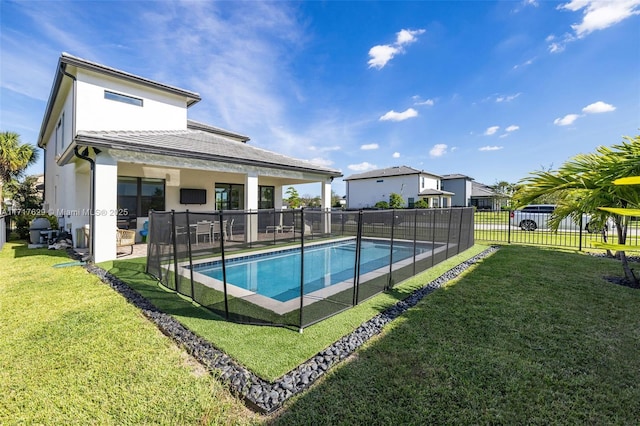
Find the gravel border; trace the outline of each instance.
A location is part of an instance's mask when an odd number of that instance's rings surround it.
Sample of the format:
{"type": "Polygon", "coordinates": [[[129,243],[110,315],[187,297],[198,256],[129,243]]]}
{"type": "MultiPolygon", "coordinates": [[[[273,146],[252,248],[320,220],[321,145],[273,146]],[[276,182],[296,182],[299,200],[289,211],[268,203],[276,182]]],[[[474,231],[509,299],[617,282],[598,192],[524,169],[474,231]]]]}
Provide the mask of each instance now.
{"type": "Polygon", "coordinates": [[[212,373],[219,376],[229,387],[231,392],[242,398],[252,410],[265,414],[269,414],[280,408],[285,401],[308,388],[332,367],[346,358],[370,339],[380,333],[385,326],[410,308],[416,305],[420,300],[463,272],[470,267],[498,250],[498,246],[493,246],[454,267],[421,288],[414,291],[406,298],[365,322],[348,335],[343,337],[324,350],[273,382],[269,382],[255,375],[209,342],[191,332],[171,316],[158,310],[154,305],[119,279],[101,268],[89,263],[84,266],[87,271],[97,276],[135,306],[163,332],[208,369],[212,373]]]}

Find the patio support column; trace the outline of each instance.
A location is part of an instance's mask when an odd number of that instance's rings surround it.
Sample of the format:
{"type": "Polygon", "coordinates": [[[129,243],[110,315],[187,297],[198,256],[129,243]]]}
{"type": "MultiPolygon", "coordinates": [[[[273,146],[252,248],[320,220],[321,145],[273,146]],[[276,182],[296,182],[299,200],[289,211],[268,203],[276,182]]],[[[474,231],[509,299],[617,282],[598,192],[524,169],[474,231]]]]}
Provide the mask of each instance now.
{"type": "Polygon", "coordinates": [[[331,207],[331,178],[327,178],[322,184],[322,202],[321,207],[325,213],[322,217],[322,221],[323,233],[327,234],[331,232],[331,213],[330,215],[331,207]]]}
{"type": "Polygon", "coordinates": [[[283,198],[282,194],[283,186],[281,185],[276,185],[274,189],[274,208],[277,210],[281,210],[283,206],[283,198]]]}
{"type": "MultiPolygon", "coordinates": [[[[254,172],[249,172],[245,177],[245,205],[247,210],[256,212],[258,209],[258,199],[259,195],[258,186],[258,175],[254,172]]],[[[245,242],[257,241],[258,237],[258,215],[247,215],[247,222],[245,225],[245,242]]]]}
{"type": "Polygon", "coordinates": [[[117,161],[105,153],[99,153],[95,159],[95,186],[94,190],[95,202],[95,211],[89,213],[94,215],[93,228],[89,231],[94,242],[94,261],[96,263],[115,259],[117,254],[116,245],[117,213],[117,161]]]}

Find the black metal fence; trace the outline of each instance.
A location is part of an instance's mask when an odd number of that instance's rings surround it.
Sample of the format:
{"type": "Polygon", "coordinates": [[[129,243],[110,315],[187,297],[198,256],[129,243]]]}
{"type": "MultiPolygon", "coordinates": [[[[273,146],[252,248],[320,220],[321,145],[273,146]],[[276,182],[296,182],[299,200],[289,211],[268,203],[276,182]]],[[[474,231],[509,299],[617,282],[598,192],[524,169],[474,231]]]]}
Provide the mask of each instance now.
{"type": "Polygon", "coordinates": [[[473,208],[435,209],[356,211],[284,210],[197,212],[150,212],[148,245],[147,272],[158,278],[163,285],[191,299],[228,320],[244,323],[289,326],[301,329],[343,311],[474,245],[473,208]]]}
{"type": "MultiPolygon", "coordinates": [[[[589,221],[588,215],[583,215],[577,223],[568,218],[563,221],[558,231],[551,231],[546,223],[546,218],[540,218],[538,214],[519,216],[511,210],[504,210],[488,211],[476,211],[474,220],[475,240],[486,242],[525,244],[576,248],[580,250],[592,248],[591,242],[601,242],[618,243],[617,229],[611,220],[605,227],[594,227],[589,221]],[[531,222],[535,222],[535,226],[531,226],[531,222]]],[[[632,219],[627,226],[627,244],[638,245],[640,237],[640,222],[632,219]]]]}

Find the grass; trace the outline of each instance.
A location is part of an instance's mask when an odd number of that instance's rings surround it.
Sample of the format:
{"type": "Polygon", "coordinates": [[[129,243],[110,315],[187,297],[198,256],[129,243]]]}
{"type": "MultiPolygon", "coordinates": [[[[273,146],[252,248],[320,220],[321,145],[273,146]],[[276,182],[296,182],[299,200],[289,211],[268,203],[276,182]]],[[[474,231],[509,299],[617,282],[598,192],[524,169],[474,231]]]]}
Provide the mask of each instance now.
{"type": "Polygon", "coordinates": [[[609,259],[595,258],[574,252],[509,245],[484,261],[471,272],[431,295],[388,328],[347,363],[331,371],[323,381],[287,404],[280,416],[271,421],[275,424],[361,424],[373,421],[380,424],[636,424],[640,414],[640,370],[637,365],[640,360],[640,292],[606,282],[603,275],[621,275],[619,263],[609,259]]]}
{"type": "Polygon", "coordinates": [[[195,333],[209,341],[258,375],[268,380],[275,380],[353,330],[359,325],[440,275],[452,267],[484,250],[486,246],[476,246],[396,286],[392,292],[381,294],[342,313],[304,329],[302,334],[289,328],[252,326],[228,322],[210,311],[160,287],[157,282],[144,273],[144,259],[123,260],[105,263],[100,265],[127,283],[161,310],[170,314],[195,333]]]}
{"type": "MultiPolygon", "coordinates": [[[[573,251],[508,245],[444,288],[433,293],[394,322],[347,361],[333,369],[308,391],[289,401],[277,415],[268,417],[251,414],[213,376],[206,374],[119,295],[80,267],[52,268],[70,260],[61,252],[27,249],[22,243],[8,243],[0,253],[0,390],[0,424],[258,424],[586,424],[636,424],[640,414],[640,317],[640,291],[605,282],[603,276],[622,276],[619,261],[587,256],[573,251]]],[[[253,362],[273,375],[305,352],[285,345],[311,346],[334,341],[322,333],[341,334],[398,298],[399,294],[384,294],[344,314],[309,328],[301,335],[290,330],[246,326],[214,320],[209,314],[172,294],[141,282],[144,264],[134,260],[113,262],[111,270],[133,278],[133,286],[148,293],[180,319],[189,319],[203,332],[207,323],[227,347],[253,357],[253,362]]]]}
{"type": "Polygon", "coordinates": [[[249,424],[257,422],[257,417],[246,409],[242,403],[230,395],[224,386],[178,348],[141,315],[139,311],[81,267],[54,268],[53,265],[71,261],[64,253],[39,249],[27,249],[25,244],[10,242],[0,252],[0,396],[0,424],[249,424]]]}

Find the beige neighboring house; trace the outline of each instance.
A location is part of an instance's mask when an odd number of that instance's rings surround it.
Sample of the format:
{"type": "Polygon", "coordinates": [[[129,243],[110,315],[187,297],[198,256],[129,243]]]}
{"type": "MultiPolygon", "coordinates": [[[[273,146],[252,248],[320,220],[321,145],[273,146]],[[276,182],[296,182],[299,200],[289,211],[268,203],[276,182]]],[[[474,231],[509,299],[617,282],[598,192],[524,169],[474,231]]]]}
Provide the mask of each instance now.
{"type": "Polygon", "coordinates": [[[413,208],[415,203],[421,199],[425,199],[430,207],[451,207],[451,198],[455,193],[444,190],[441,185],[441,176],[406,166],[396,166],[387,168],[374,170],[349,176],[345,178],[347,194],[347,209],[373,208],[378,201],[388,201],[391,193],[400,194],[405,202],[404,207],[413,208]]]}
{"type": "MultiPolygon", "coordinates": [[[[59,224],[74,235],[87,225],[90,229],[90,254],[95,262],[116,259],[116,230],[118,226],[141,230],[151,209],[185,211],[252,210],[283,207],[282,189],[294,184],[319,183],[322,188],[322,208],[331,208],[331,180],[342,175],[339,171],[251,146],[247,136],[187,119],[188,109],[201,100],[197,93],[148,79],[64,53],[59,58],[37,145],[45,151],[45,173],[44,208],[59,217],[59,224]]],[[[246,240],[256,239],[256,235],[246,234],[246,240]]]]}

